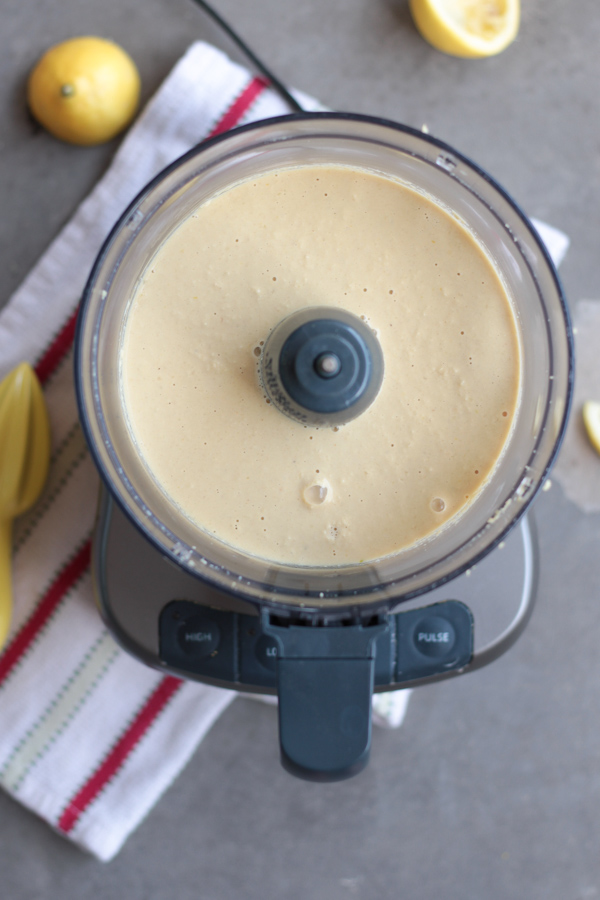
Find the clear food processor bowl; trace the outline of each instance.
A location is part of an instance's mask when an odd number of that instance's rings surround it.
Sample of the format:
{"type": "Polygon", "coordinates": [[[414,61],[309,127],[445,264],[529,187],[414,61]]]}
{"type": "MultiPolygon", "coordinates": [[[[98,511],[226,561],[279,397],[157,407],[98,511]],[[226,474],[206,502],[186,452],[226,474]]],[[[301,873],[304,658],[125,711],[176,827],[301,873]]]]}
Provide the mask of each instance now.
{"type": "Polygon", "coordinates": [[[553,264],[531,223],[510,198],[487,174],[454,150],[427,135],[394,123],[353,114],[304,114],[257,122],[203,143],[170,166],[143,190],[117,223],[97,258],[83,297],[76,343],[76,384],[82,424],[100,474],[117,503],[163,555],[219,589],[276,608],[338,615],[349,610],[362,615],[375,608],[389,609],[462,573],[495,547],[520,518],[547,477],[564,432],[572,390],[573,371],[572,338],[566,305],[553,264]],[[520,333],[522,357],[521,401],[508,445],[490,480],[464,513],[432,537],[395,554],[368,563],[326,568],[282,565],[246,555],[198,528],[169,500],[142,461],[127,424],[120,383],[120,356],[127,313],[141,276],[160,245],[201,203],[239,181],[271,171],[311,164],[355,166],[399,180],[451,211],[473,234],[499,272],[513,304],[520,333]]]}

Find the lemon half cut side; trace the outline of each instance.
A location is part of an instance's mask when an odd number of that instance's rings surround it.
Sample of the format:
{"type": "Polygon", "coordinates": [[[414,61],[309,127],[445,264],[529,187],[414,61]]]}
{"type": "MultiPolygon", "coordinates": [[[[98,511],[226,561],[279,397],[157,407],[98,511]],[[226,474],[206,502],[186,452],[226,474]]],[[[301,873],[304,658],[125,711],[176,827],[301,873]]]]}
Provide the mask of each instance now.
{"type": "Polygon", "coordinates": [[[520,0],[409,0],[411,12],[416,26],[424,38],[437,49],[450,55],[465,58],[478,58],[491,56],[500,53],[513,41],[518,32],[520,21],[520,0]]]}
{"type": "Polygon", "coordinates": [[[600,454],[600,402],[590,400],[583,403],[582,413],[584,425],[590,442],[596,451],[600,454]]]}
{"type": "Polygon", "coordinates": [[[67,40],[50,48],[40,59],[29,76],[27,92],[28,104],[33,115],[48,131],[61,140],[80,145],[90,145],[102,143],[113,138],[129,124],[138,108],[140,93],[140,78],[137,68],[129,55],[113,41],[96,37],[86,36],[67,40]]]}

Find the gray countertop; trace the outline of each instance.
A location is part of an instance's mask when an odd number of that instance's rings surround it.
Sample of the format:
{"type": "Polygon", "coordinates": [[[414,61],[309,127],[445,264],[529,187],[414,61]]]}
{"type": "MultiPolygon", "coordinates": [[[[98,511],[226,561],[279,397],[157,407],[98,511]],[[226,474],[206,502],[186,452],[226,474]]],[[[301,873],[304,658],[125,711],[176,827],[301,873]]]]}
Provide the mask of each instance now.
{"type": "MultiPolygon", "coordinates": [[[[308,784],[291,778],[279,767],[275,709],[249,700],[236,699],[213,728],[184,771],[111,863],[98,863],[55,834],[41,821],[0,791],[0,896],[3,900],[141,898],[337,900],[364,898],[583,900],[600,896],[598,809],[600,805],[600,655],[596,652],[600,630],[600,515],[584,515],[555,484],[534,503],[542,553],[539,597],[533,619],[515,647],[490,667],[448,683],[420,688],[412,696],[404,726],[398,731],[375,730],[370,766],[356,779],[333,785],[308,784]]],[[[600,232],[600,14],[595,1],[524,0],[519,39],[500,56],[480,61],[456,60],[436,52],[416,34],[405,0],[254,0],[218,0],[218,7],[285,82],[317,97],[329,107],[385,116],[431,132],[487,168],[528,213],[568,233],[572,243],[560,273],[572,307],[581,298],[600,298],[597,243],[600,232]]],[[[60,144],[39,129],[25,113],[25,79],[30,68],[49,43],[86,32],[115,38],[132,54],[142,73],[145,99],[150,96],[192,40],[204,39],[243,59],[190,0],[43,0],[37,5],[4,0],[0,42],[0,198],[0,305],[7,299],[108,165],[116,143],[88,150],[60,144]]]]}

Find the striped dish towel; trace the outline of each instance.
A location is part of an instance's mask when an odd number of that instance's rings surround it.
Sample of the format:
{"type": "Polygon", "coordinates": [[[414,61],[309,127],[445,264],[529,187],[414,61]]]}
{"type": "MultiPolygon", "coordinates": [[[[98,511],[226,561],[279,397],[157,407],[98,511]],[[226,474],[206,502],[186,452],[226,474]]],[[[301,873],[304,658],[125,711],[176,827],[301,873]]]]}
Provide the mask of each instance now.
{"type": "MultiPolygon", "coordinates": [[[[0,314],[0,379],[23,359],[32,362],[43,385],[50,414],[53,446],[49,480],[39,504],[16,523],[14,558],[14,616],[8,641],[0,657],[0,785],[60,832],[104,861],[110,859],[184,766],[207,731],[236,694],[232,692],[182,680],[149,669],[119,649],[102,624],[93,602],[89,567],[91,538],[99,483],[78,424],[72,373],[72,348],[78,300],[100,245],[122,210],[158,171],[203,139],[243,123],[289,112],[285,102],[264,84],[211,46],[196,42],[181,59],[123,141],[110,168],[0,314]]],[[[307,108],[318,108],[314,101],[301,97],[307,108]]]]}

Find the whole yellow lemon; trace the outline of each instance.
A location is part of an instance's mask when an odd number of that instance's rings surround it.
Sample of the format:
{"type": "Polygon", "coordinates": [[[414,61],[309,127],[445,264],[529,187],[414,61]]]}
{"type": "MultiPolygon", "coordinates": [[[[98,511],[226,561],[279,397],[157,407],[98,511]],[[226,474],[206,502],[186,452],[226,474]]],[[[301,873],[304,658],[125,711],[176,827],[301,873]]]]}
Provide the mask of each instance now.
{"type": "Polygon", "coordinates": [[[127,126],[134,116],[139,104],[140,90],[140,77],[136,65],[128,54],[114,42],[102,38],[87,36],[64,41],[47,50],[30,73],[27,88],[27,101],[33,115],[48,131],[61,140],[80,145],[95,145],[110,140],[127,126]]]}

